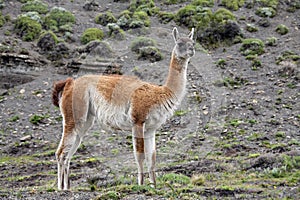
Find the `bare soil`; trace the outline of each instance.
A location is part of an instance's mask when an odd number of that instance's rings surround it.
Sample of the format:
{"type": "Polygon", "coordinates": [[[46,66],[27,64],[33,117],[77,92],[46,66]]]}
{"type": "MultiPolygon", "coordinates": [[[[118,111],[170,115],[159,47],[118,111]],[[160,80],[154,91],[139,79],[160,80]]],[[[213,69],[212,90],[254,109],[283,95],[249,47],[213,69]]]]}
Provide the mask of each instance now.
{"type": "MultiPolygon", "coordinates": [[[[297,199],[300,195],[299,183],[300,179],[300,103],[299,63],[290,60],[276,65],[276,58],[288,50],[300,55],[300,9],[292,13],[286,11],[286,5],[280,1],[276,16],[270,19],[270,27],[262,27],[257,24],[262,17],[257,16],[254,9],[241,8],[234,12],[246,38],[258,38],[265,42],[270,37],[278,38],[278,46],[265,46],[265,53],[257,57],[263,64],[254,71],[250,62],[239,51],[241,44],[209,50],[198,50],[188,66],[188,83],[186,95],[179,109],[172,118],[157,131],[157,174],[159,178],[157,189],[141,188],[136,187],[136,167],[132,151],[131,133],[123,132],[104,132],[96,125],[89,132],[73,159],[71,165],[71,191],[57,191],[55,151],[59,142],[62,130],[60,112],[51,103],[52,82],[71,76],[75,78],[86,73],[100,73],[94,68],[98,63],[100,72],[109,72],[114,65],[125,75],[135,75],[146,81],[163,84],[167,75],[170,55],[174,44],[171,33],[174,26],[178,26],[172,21],[167,24],[161,24],[155,16],[151,17],[151,27],[142,35],[155,40],[164,57],[162,61],[152,63],[146,60],[138,60],[137,55],[130,50],[130,45],[133,39],[141,35],[139,30],[126,31],[124,40],[118,40],[106,37],[104,40],[111,46],[115,56],[99,60],[96,56],[76,54],[69,58],[62,58],[59,63],[48,60],[39,51],[36,42],[23,42],[13,31],[13,22],[7,22],[0,30],[0,40],[2,44],[12,45],[20,55],[20,49],[27,49],[27,54],[37,64],[25,71],[22,62],[10,68],[1,62],[0,87],[0,199],[227,199],[297,199]],[[185,184],[183,180],[165,180],[168,174],[180,174],[191,178],[191,184],[185,184]],[[278,24],[284,24],[290,29],[287,35],[280,35],[274,31],[278,24]],[[253,24],[260,29],[256,32],[246,32],[246,24],[253,24]],[[203,183],[199,184],[192,181],[196,175],[205,177],[203,183]],[[225,59],[225,64],[221,66],[217,64],[220,59],[225,59]],[[12,31],[11,35],[3,34],[7,31],[12,31]]],[[[99,7],[91,11],[83,10],[84,1],[76,0],[49,1],[45,1],[50,7],[59,6],[71,11],[76,17],[76,23],[73,28],[73,41],[66,44],[70,50],[81,47],[80,36],[86,28],[94,27],[105,28],[93,22],[97,13],[109,10],[117,15],[127,8],[129,4],[105,0],[99,1],[99,7]]],[[[2,10],[3,15],[10,15],[13,21],[20,13],[20,1],[5,1],[6,5],[2,10]]],[[[187,3],[175,5],[166,5],[157,1],[155,5],[164,10],[174,12],[187,3]]],[[[180,33],[186,34],[190,31],[184,27],[178,27],[180,33]]]]}

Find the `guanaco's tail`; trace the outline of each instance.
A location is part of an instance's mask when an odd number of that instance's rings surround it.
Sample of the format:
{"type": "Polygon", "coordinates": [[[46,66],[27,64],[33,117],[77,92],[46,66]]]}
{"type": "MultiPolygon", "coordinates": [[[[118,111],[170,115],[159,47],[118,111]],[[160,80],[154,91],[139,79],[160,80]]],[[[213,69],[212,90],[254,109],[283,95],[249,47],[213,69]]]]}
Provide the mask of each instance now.
{"type": "Polygon", "coordinates": [[[59,99],[60,99],[65,86],[68,82],[73,82],[73,79],[72,78],[68,78],[65,80],[58,81],[53,84],[52,97],[52,102],[54,106],[59,107],[59,99]]]}

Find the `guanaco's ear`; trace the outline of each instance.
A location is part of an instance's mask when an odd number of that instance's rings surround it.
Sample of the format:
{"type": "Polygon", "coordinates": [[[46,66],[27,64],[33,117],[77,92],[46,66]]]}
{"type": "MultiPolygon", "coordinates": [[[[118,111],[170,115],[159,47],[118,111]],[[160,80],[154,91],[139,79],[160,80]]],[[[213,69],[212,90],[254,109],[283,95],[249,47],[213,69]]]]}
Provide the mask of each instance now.
{"type": "Polygon", "coordinates": [[[188,36],[191,40],[193,40],[194,32],[194,28],[192,28],[192,29],[188,36]]]}
{"type": "Polygon", "coordinates": [[[174,27],[173,32],[173,37],[175,41],[176,42],[177,42],[179,35],[179,33],[176,27],[174,27]]]}

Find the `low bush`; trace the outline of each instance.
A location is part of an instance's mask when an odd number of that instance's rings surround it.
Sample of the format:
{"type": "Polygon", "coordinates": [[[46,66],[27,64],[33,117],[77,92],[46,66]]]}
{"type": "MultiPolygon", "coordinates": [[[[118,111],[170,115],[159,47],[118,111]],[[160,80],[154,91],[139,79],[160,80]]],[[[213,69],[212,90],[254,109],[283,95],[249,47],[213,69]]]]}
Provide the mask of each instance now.
{"type": "Polygon", "coordinates": [[[34,1],[29,1],[26,3],[22,5],[21,10],[23,12],[38,12],[40,14],[46,14],[48,11],[48,5],[44,3],[39,0],[32,0],[34,1]]]}
{"type": "Polygon", "coordinates": [[[264,53],[264,44],[260,39],[252,38],[247,38],[242,41],[242,45],[240,49],[243,55],[247,56],[248,55],[260,55],[264,53]]]}
{"type": "Polygon", "coordinates": [[[37,38],[41,32],[42,28],[41,24],[34,20],[29,17],[25,16],[22,16],[18,17],[15,23],[14,29],[17,34],[25,41],[32,41],[37,38]]]}
{"type": "Polygon", "coordinates": [[[86,44],[90,42],[90,41],[97,40],[102,40],[104,36],[104,34],[102,30],[97,28],[89,28],[85,30],[81,37],[81,42],[82,44],[86,44]]]}

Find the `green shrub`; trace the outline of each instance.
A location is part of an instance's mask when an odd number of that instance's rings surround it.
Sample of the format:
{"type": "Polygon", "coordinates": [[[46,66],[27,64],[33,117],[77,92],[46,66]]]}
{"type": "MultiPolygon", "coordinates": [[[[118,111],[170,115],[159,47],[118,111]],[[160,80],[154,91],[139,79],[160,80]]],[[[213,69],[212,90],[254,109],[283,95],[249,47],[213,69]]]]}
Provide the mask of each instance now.
{"type": "Polygon", "coordinates": [[[5,7],[5,3],[4,0],[0,0],[0,9],[4,8],[5,7]]]}
{"type": "Polygon", "coordinates": [[[158,13],[158,8],[155,7],[155,4],[153,0],[131,0],[129,8],[129,11],[133,12],[131,13],[142,11],[146,13],[151,16],[157,13],[158,13]]]}
{"type": "Polygon", "coordinates": [[[281,35],[284,35],[288,33],[289,31],[288,27],[284,26],[286,25],[281,24],[277,26],[275,30],[275,31],[281,35]]]}
{"type": "Polygon", "coordinates": [[[129,25],[131,22],[131,12],[127,10],[126,10],[122,12],[118,18],[117,23],[121,28],[126,30],[129,29],[129,25]]]}
{"type": "Polygon", "coordinates": [[[224,8],[220,8],[213,14],[213,18],[214,22],[219,23],[225,23],[229,20],[233,20],[234,22],[235,18],[235,17],[233,13],[228,10],[224,8]]]}
{"type": "Polygon", "coordinates": [[[277,46],[277,40],[279,40],[275,37],[271,37],[267,38],[267,39],[265,43],[266,45],[271,46],[277,46]]]}
{"type": "Polygon", "coordinates": [[[206,7],[213,7],[214,5],[214,0],[193,0],[191,4],[195,6],[206,7]]]}
{"type": "Polygon", "coordinates": [[[48,5],[44,3],[39,0],[32,0],[34,1],[29,1],[26,3],[22,5],[21,10],[23,12],[37,12],[41,14],[46,14],[48,11],[48,5]]]}
{"type": "Polygon", "coordinates": [[[100,24],[104,26],[105,26],[109,23],[113,23],[117,22],[117,20],[113,14],[109,11],[107,12],[98,14],[95,19],[95,23],[100,24]]]}
{"type": "Polygon", "coordinates": [[[34,20],[29,17],[25,16],[20,16],[22,17],[18,17],[15,24],[14,29],[19,36],[21,36],[22,40],[27,41],[32,41],[38,37],[42,29],[42,28],[41,24],[34,20]]]}
{"type": "Polygon", "coordinates": [[[298,55],[293,51],[287,50],[283,52],[282,52],[280,56],[276,57],[276,64],[278,64],[283,61],[289,60],[290,61],[300,61],[300,55],[298,55]]]}
{"type": "Polygon", "coordinates": [[[255,14],[261,17],[271,17],[271,18],[275,16],[276,14],[276,10],[274,8],[270,7],[260,7],[256,10],[255,14]]]}
{"type": "Polygon", "coordinates": [[[142,11],[137,11],[136,13],[135,11],[132,17],[132,20],[129,26],[131,28],[144,27],[142,26],[149,27],[150,25],[150,21],[149,17],[146,12],[142,11]]]}
{"type": "Polygon", "coordinates": [[[195,19],[196,14],[197,16],[196,7],[192,5],[188,5],[178,10],[178,12],[176,14],[174,19],[177,24],[179,25],[181,24],[187,27],[191,28],[196,26],[197,22],[195,19]]]}
{"type": "Polygon", "coordinates": [[[235,11],[237,10],[244,5],[245,1],[243,0],[222,0],[221,4],[225,6],[227,8],[231,10],[235,10],[235,11]]]}
{"type": "Polygon", "coordinates": [[[108,23],[110,24],[107,24],[108,29],[109,27],[109,35],[114,38],[118,40],[124,40],[125,38],[125,34],[124,30],[121,29],[117,24],[113,23],[108,23]]]}
{"type": "Polygon", "coordinates": [[[75,16],[69,11],[61,7],[53,7],[50,12],[50,13],[47,14],[45,18],[45,22],[44,24],[47,29],[50,29],[55,31],[59,30],[60,27],[65,25],[68,24],[74,24],[75,22],[75,16]]]}
{"type": "Polygon", "coordinates": [[[262,6],[267,7],[271,7],[275,9],[276,9],[278,4],[278,0],[261,0],[257,1],[254,1],[257,3],[262,6]]]}
{"type": "Polygon", "coordinates": [[[154,40],[150,38],[144,37],[139,37],[135,39],[134,39],[131,45],[131,50],[135,52],[139,52],[139,49],[143,47],[150,46],[156,46],[156,44],[154,40]]]}
{"type": "Polygon", "coordinates": [[[28,17],[33,20],[41,24],[42,24],[42,19],[39,13],[37,12],[29,12],[22,14],[18,17],[28,17]]]}
{"type": "Polygon", "coordinates": [[[258,30],[259,29],[252,24],[247,24],[246,26],[246,30],[250,32],[257,32],[258,30]]]}
{"type": "Polygon", "coordinates": [[[0,11],[0,27],[2,27],[5,23],[6,22],[5,18],[0,11]]]}
{"type": "Polygon", "coordinates": [[[159,21],[164,24],[168,23],[174,19],[174,14],[170,12],[169,12],[161,11],[163,12],[159,12],[158,15],[159,21]]]}
{"type": "Polygon", "coordinates": [[[139,59],[144,59],[149,60],[152,62],[158,61],[163,59],[163,57],[160,51],[156,46],[156,44],[154,40],[150,38],[143,37],[139,37],[134,40],[133,41],[131,45],[131,50],[137,53],[139,59]]]}
{"type": "Polygon", "coordinates": [[[147,47],[143,47],[139,49],[138,59],[142,59],[151,60],[149,61],[154,62],[159,61],[163,59],[163,55],[162,54],[158,48],[153,46],[145,46],[147,47]]]}
{"type": "Polygon", "coordinates": [[[248,55],[260,55],[264,53],[264,44],[260,39],[252,38],[247,38],[249,39],[244,39],[242,42],[242,47],[241,45],[240,51],[241,51],[243,55],[247,56],[248,55]]]}
{"type": "Polygon", "coordinates": [[[90,41],[97,40],[102,40],[104,36],[104,35],[103,31],[97,28],[89,28],[85,30],[81,37],[81,43],[86,44],[90,42],[90,41]]]}

